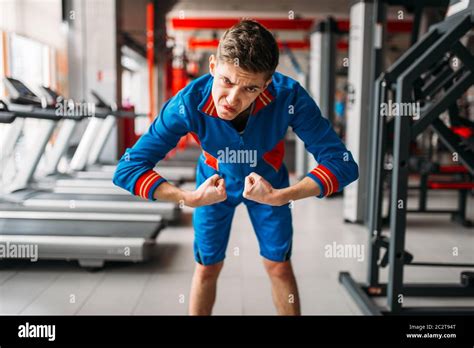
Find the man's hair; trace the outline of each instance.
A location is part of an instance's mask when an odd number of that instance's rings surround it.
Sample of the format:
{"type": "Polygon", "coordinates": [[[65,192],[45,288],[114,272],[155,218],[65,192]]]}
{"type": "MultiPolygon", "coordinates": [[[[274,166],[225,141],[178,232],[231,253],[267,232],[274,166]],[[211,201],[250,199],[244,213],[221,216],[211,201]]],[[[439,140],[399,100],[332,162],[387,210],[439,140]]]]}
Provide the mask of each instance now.
{"type": "Polygon", "coordinates": [[[240,68],[253,73],[264,73],[269,77],[275,72],[279,59],[279,51],[277,43],[274,37],[266,28],[256,21],[249,19],[243,19],[225,32],[221,38],[217,50],[217,59],[238,65],[240,68]]]}

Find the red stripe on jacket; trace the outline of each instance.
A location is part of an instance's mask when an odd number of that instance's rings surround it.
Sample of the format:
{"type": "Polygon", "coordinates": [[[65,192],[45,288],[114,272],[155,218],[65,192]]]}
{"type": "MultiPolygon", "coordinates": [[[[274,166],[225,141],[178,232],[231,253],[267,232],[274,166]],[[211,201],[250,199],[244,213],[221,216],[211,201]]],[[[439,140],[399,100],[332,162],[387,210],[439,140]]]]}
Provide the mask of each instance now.
{"type": "Polygon", "coordinates": [[[134,190],[135,195],[137,195],[145,199],[148,199],[151,187],[159,180],[162,178],[159,174],[152,170],[149,170],[140,176],[135,185],[134,190]]]}
{"type": "Polygon", "coordinates": [[[311,171],[311,175],[312,174],[318,178],[323,184],[323,190],[324,190],[323,194],[324,196],[328,196],[338,191],[339,187],[339,184],[337,179],[333,173],[326,167],[323,165],[319,165],[311,171]]]}

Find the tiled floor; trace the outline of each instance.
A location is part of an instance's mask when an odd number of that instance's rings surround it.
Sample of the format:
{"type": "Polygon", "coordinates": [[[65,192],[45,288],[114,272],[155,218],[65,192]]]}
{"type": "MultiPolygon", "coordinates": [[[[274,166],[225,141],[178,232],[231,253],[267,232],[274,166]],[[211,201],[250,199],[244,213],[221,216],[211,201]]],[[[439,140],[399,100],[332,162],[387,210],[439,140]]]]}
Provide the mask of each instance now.
{"type": "MultiPolygon", "coordinates": [[[[192,250],[193,229],[189,223],[181,226],[168,228],[160,234],[153,259],[147,263],[137,264],[116,263],[107,265],[105,269],[92,274],[80,268],[74,262],[40,261],[35,263],[7,261],[0,262],[0,314],[137,314],[186,314],[190,284],[194,265],[192,250]]],[[[357,280],[365,280],[366,264],[353,258],[330,258],[325,256],[325,247],[333,244],[363,244],[366,248],[367,232],[363,226],[342,223],[342,198],[333,198],[324,200],[312,199],[296,202],[293,212],[294,231],[293,263],[299,287],[303,314],[360,314],[358,308],[342,286],[338,282],[338,273],[342,270],[350,271],[357,280]]],[[[224,268],[218,283],[218,293],[214,313],[223,315],[244,314],[276,314],[270,294],[270,283],[264,271],[256,240],[245,207],[241,205],[236,212],[224,268]]],[[[447,216],[419,215],[409,215],[407,249],[415,254],[416,261],[430,260],[474,263],[474,229],[463,228],[450,222],[447,216]],[[457,248],[458,256],[453,255],[453,248],[457,248]]],[[[405,280],[413,282],[458,282],[461,269],[406,267],[405,280]]],[[[448,193],[431,195],[430,205],[455,205],[455,197],[448,193]]],[[[459,305],[468,304],[474,305],[474,299],[443,300],[439,304],[455,303],[459,305]]],[[[411,299],[406,303],[424,305],[432,303],[433,299],[411,299]]],[[[471,197],[469,216],[474,219],[471,197]]]]}

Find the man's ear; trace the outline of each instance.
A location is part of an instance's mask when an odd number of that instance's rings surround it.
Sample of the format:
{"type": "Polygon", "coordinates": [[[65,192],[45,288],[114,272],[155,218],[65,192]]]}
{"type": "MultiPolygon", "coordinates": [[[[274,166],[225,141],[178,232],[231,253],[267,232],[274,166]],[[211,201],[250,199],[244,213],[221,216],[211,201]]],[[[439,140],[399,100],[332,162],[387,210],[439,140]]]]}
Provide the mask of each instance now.
{"type": "Polygon", "coordinates": [[[217,60],[215,55],[213,53],[209,58],[209,71],[212,76],[214,76],[215,70],[217,64],[217,60]]]}
{"type": "Polygon", "coordinates": [[[267,81],[266,81],[264,85],[263,90],[265,90],[272,81],[272,77],[271,75],[267,81]]]}

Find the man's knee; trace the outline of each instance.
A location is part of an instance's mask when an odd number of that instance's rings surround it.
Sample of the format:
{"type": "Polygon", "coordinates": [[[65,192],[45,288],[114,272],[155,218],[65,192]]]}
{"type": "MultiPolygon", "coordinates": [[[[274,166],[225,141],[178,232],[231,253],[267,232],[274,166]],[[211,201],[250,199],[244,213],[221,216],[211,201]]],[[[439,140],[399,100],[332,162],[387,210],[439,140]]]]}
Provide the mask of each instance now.
{"type": "Polygon", "coordinates": [[[195,272],[196,276],[203,281],[209,280],[213,280],[217,278],[223,266],[223,261],[220,262],[215,264],[209,265],[201,265],[203,264],[196,263],[196,267],[195,272]]]}
{"type": "Polygon", "coordinates": [[[271,278],[275,278],[279,279],[286,280],[293,278],[294,276],[291,264],[291,261],[277,262],[266,259],[264,259],[264,265],[267,272],[271,278]]]}

